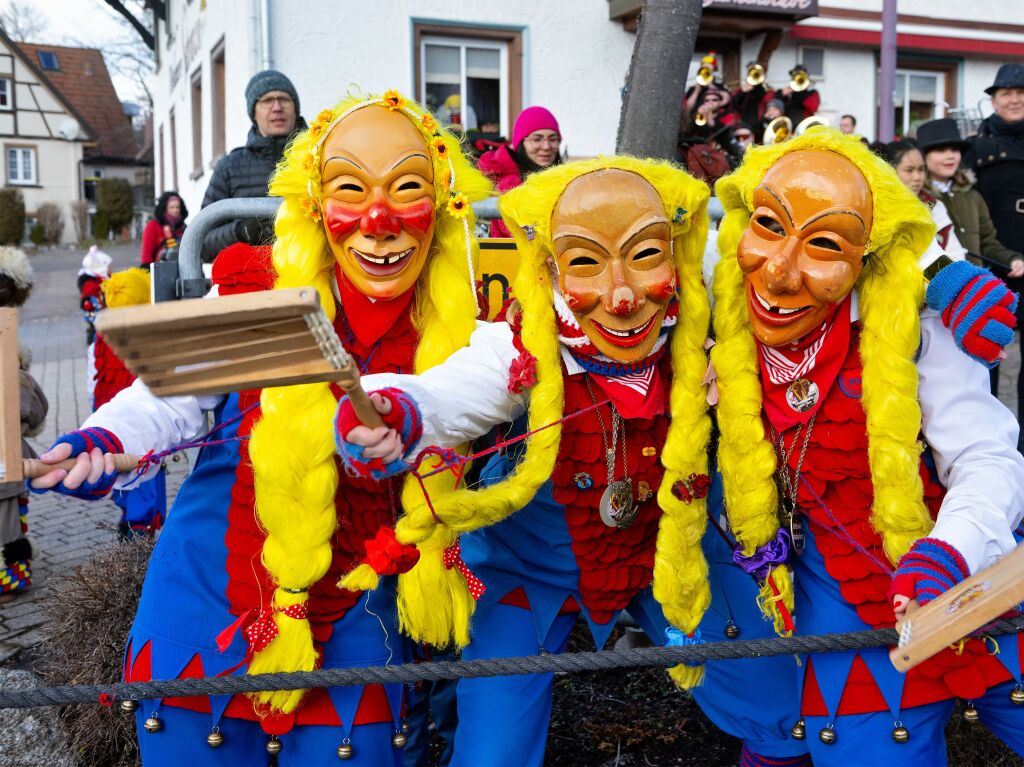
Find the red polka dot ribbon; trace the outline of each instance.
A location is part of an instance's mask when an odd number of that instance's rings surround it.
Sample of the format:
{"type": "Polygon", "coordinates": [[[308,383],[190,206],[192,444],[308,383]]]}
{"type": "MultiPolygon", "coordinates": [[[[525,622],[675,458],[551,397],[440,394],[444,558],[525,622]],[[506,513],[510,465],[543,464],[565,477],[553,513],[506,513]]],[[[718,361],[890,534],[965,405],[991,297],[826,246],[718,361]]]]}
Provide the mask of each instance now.
{"type": "Polygon", "coordinates": [[[273,618],[274,612],[279,612],[291,618],[298,620],[304,620],[308,618],[308,602],[304,602],[277,609],[263,609],[254,623],[246,629],[244,633],[252,653],[260,652],[277,637],[279,630],[273,618]]]}
{"type": "Polygon", "coordinates": [[[450,569],[454,567],[460,572],[466,581],[470,592],[474,599],[477,600],[485,593],[486,588],[482,581],[474,575],[461,556],[461,545],[457,538],[454,543],[443,551],[443,562],[446,569],[450,569]]]}

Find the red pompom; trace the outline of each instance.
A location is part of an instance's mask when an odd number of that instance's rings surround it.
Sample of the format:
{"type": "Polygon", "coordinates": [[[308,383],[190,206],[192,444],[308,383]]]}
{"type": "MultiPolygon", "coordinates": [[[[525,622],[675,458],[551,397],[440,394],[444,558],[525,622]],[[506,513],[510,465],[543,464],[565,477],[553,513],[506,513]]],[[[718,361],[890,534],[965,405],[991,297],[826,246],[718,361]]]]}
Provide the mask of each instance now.
{"type": "Polygon", "coordinates": [[[401,574],[409,571],[419,559],[420,553],[416,545],[409,545],[398,542],[393,528],[386,526],[379,528],[375,537],[365,541],[366,557],[365,561],[379,575],[401,574]]]}
{"type": "Polygon", "coordinates": [[[536,383],[536,358],[527,351],[524,351],[510,363],[509,372],[508,391],[513,394],[518,394],[536,383]]]}

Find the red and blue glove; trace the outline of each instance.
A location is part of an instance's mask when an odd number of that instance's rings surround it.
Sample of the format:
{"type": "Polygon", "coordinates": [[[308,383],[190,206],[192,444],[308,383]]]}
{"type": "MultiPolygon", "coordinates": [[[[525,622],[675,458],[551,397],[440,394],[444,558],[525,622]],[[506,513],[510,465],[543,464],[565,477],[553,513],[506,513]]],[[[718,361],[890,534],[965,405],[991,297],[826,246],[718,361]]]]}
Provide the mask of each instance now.
{"type": "Polygon", "coordinates": [[[914,543],[909,552],[900,559],[888,595],[891,601],[896,595],[903,595],[923,606],[963,581],[970,575],[967,564],[960,552],[948,543],[934,538],[921,538],[914,543]]]}
{"type": "Polygon", "coordinates": [[[967,354],[989,368],[994,368],[1003,356],[1003,348],[1012,342],[1016,319],[1017,296],[1009,290],[1003,282],[986,270],[966,261],[957,261],[940,270],[930,282],[926,294],[927,305],[940,313],[943,324],[951,331],[958,346],[967,354]]]}
{"type": "MultiPolygon", "coordinates": [[[[95,448],[99,448],[102,452],[115,454],[124,452],[122,444],[116,435],[101,427],[91,427],[70,432],[60,437],[47,449],[46,453],[62,444],[70,444],[72,449],[69,458],[74,458],[83,453],[88,453],[95,448]]],[[[118,476],[118,471],[103,474],[94,482],[84,481],[79,487],[72,489],[66,487],[63,482],[49,489],[36,489],[29,480],[26,485],[31,492],[38,494],[51,491],[86,500],[98,500],[107,496],[110,492],[118,476]]]]}
{"type": "Polygon", "coordinates": [[[397,430],[406,454],[390,463],[384,463],[381,458],[365,458],[363,447],[346,441],[346,437],[351,430],[361,424],[348,397],[342,397],[339,401],[335,424],[336,430],[335,439],[338,453],[346,467],[357,475],[380,480],[408,470],[409,466],[404,459],[422,436],[422,420],[415,401],[404,391],[394,388],[386,388],[370,393],[379,395],[391,403],[391,412],[380,415],[386,427],[397,430]]]}

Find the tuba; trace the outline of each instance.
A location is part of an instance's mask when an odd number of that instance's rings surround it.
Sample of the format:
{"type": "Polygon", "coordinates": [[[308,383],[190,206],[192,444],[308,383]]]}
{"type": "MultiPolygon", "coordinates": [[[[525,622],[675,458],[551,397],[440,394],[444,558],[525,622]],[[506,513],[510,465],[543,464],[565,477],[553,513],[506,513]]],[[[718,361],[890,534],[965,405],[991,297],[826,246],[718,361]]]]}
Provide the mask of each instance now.
{"type": "Polygon", "coordinates": [[[813,115],[801,121],[794,129],[794,135],[800,136],[810,129],[817,127],[829,127],[830,123],[827,119],[816,115],[813,115]]]}
{"type": "Polygon", "coordinates": [[[769,145],[782,142],[786,140],[792,135],[793,131],[792,121],[787,116],[781,116],[772,120],[766,128],[762,140],[762,144],[769,145]]]}
{"type": "Polygon", "coordinates": [[[746,81],[749,85],[754,86],[760,85],[764,83],[766,75],[765,68],[760,64],[756,62],[751,62],[747,67],[746,81]]]}
{"type": "Polygon", "coordinates": [[[794,92],[801,92],[806,90],[812,85],[812,81],[806,70],[798,69],[792,75],[789,85],[794,92]]]}

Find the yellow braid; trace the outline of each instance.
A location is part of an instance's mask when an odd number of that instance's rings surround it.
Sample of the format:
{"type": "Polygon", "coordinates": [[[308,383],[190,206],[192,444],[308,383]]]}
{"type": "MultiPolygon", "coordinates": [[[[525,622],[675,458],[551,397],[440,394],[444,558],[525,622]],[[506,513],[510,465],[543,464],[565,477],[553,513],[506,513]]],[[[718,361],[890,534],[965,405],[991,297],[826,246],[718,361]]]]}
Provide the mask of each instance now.
{"type": "MultiPolygon", "coordinates": [[[[688,626],[695,626],[707,605],[706,565],[700,549],[705,513],[703,500],[687,505],[675,500],[668,489],[676,479],[707,471],[706,448],[710,427],[701,383],[707,364],[704,348],[709,312],[700,274],[707,223],[707,188],[670,164],[625,157],[611,157],[559,165],[529,177],[526,183],[503,196],[499,207],[516,240],[520,263],[513,291],[522,308],[522,344],[537,360],[537,382],[530,390],[528,429],[556,424],[529,437],[523,459],[507,479],[484,490],[451,492],[451,478],[441,494],[430,493],[434,509],[444,523],[445,541],[452,541],[451,534],[493,525],[528,504],[542,484],[551,477],[560,442],[564,400],[563,378],[552,296],[552,277],[547,261],[551,254],[550,217],[563,190],[575,178],[598,170],[616,168],[636,173],[650,182],[663,198],[668,219],[673,222],[679,209],[686,211],[671,227],[684,304],[672,342],[674,376],[671,397],[674,421],[663,459],[668,470],[661,494],[666,512],[659,534],[654,586],[673,618],[688,626]],[[522,226],[533,226],[531,238],[522,226]]],[[[403,626],[414,638],[443,645],[451,641],[463,646],[468,640],[473,603],[463,580],[448,578],[444,592],[452,598],[452,623],[443,625],[441,612],[431,614],[429,625],[403,618],[403,626]]],[[[397,525],[398,538],[405,542],[419,542],[442,534],[428,509],[406,503],[406,515],[397,525]]],[[[413,573],[427,566],[434,574],[444,570],[437,557],[423,558],[413,573]]],[[[422,599],[435,599],[440,589],[426,587],[419,593],[422,599]]]]}
{"type": "MultiPolygon", "coordinates": [[[[272,605],[281,608],[307,602],[309,588],[326,574],[332,558],[331,541],[337,522],[334,500],[338,481],[334,452],[333,419],[336,403],[327,383],[265,388],[261,395],[261,418],[252,430],[249,449],[254,471],[257,516],[266,533],[261,560],[276,584],[272,605]]],[[[427,145],[440,139],[447,150],[443,154],[432,148],[437,224],[427,266],[417,286],[417,326],[422,336],[416,357],[417,371],[435,364],[469,340],[476,309],[469,284],[464,223],[447,212],[451,169],[455,169],[455,187],[472,201],[487,195],[490,185],[464,158],[457,138],[446,131],[437,131],[422,107],[403,99],[401,111],[418,127],[427,145]]],[[[316,160],[317,143],[343,114],[363,103],[366,108],[385,108],[375,99],[364,101],[351,97],[321,115],[291,142],[271,182],[270,193],[283,199],[275,224],[273,262],[277,275],[275,289],[314,285],[328,316],[333,319],[337,311],[334,295],[334,257],[328,246],[322,224],[314,220],[319,210],[319,164],[316,160]]],[[[318,662],[309,622],[274,613],[280,635],[252,659],[248,673],[312,670],[318,662]]],[[[300,703],[305,691],[259,693],[256,699],[276,710],[290,712],[300,703]]]]}
{"type": "MultiPolygon", "coordinates": [[[[776,535],[779,526],[775,452],[765,434],[761,418],[762,397],[756,348],[746,305],[742,274],[736,258],[737,245],[753,213],[752,194],[769,168],[786,153],[805,149],[838,152],[856,165],[867,179],[873,194],[873,223],[868,249],[869,257],[857,285],[862,327],[860,347],[863,360],[863,405],[866,413],[870,464],[875,495],[871,520],[893,562],[931,528],[918,473],[920,410],[917,400],[917,373],[913,358],[921,338],[918,312],[925,285],[916,259],[934,236],[934,226],[926,208],[904,187],[892,169],[854,137],[843,136],[834,130],[816,129],[785,143],[749,150],[741,167],[715,185],[726,212],[717,241],[721,257],[714,279],[716,345],[712,350],[719,390],[718,419],[720,434],[718,455],[731,527],[744,552],[749,555],[776,535]]],[[[770,575],[781,596],[774,596],[766,581],[758,600],[781,634],[783,625],[775,603],[781,600],[792,610],[792,585],[787,567],[777,566],[770,575]]]]}

